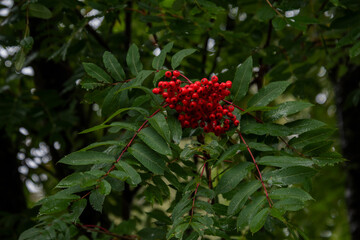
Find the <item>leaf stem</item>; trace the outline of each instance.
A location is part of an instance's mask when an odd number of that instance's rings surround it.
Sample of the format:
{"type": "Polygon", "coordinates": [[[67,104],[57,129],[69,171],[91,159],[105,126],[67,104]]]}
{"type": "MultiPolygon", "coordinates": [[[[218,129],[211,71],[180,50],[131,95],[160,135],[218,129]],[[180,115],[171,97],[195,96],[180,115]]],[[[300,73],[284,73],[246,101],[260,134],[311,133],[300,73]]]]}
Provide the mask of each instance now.
{"type": "MultiPolygon", "coordinates": [[[[116,166],[114,165],[119,162],[124,153],[126,152],[133,142],[138,133],[145,127],[149,120],[147,119],[139,128],[134,134],[127,145],[126,145],[117,159],[113,164],[111,168],[98,180],[99,182],[104,179],[104,178],[110,174],[110,172],[114,170],[116,166]]],[[[157,110],[151,115],[147,118],[151,118],[161,111],[161,108],[160,108],[157,110]]],[[[93,190],[91,190],[81,197],[81,199],[83,199],[87,197],[91,192],[93,190]]],[[[166,104],[162,106],[164,108],[168,106],[170,104],[166,104]]],[[[99,187],[97,185],[95,189],[99,187]]]]}
{"type": "Polygon", "coordinates": [[[240,131],[238,129],[237,132],[239,135],[243,143],[245,144],[248,151],[253,161],[254,165],[255,165],[259,175],[259,180],[260,180],[262,185],[265,192],[266,197],[268,201],[270,208],[272,208],[273,201],[272,203],[272,201],[268,195],[268,193],[265,185],[263,181],[261,171],[260,171],[255,159],[248,145],[242,135],[240,131]]]}
{"type": "Polygon", "coordinates": [[[282,14],[271,4],[269,0],[266,0],[266,1],[271,8],[280,16],[283,18],[284,18],[283,14],[282,14]]]}
{"type": "Polygon", "coordinates": [[[134,235],[119,235],[115,233],[111,232],[105,228],[97,225],[89,225],[75,224],[77,227],[82,228],[88,231],[92,232],[96,232],[111,236],[116,238],[117,239],[139,239],[139,237],[134,235]]]}

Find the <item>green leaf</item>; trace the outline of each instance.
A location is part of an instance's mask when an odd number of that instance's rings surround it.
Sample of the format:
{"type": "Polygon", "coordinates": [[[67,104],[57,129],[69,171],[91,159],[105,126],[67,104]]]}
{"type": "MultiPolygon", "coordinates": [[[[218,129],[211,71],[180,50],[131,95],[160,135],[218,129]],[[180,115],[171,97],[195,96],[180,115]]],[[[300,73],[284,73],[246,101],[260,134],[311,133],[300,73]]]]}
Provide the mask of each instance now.
{"type": "Polygon", "coordinates": [[[92,132],[105,128],[111,127],[111,125],[100,124],[100,125],[95,126],[84,130],[79,133],[79,134],[83,134],[92,132]]]}
{"type": "Polygon", "coordinates": [[[109,175],[111,177],[118,179],[122,181],[126,181],[129,177],[129,176],[125,171],[119,170],[114,170],[110,172],[109,175]]]}
{"type": "Polygon", "coordinates": [[[326,128],[319,128],[321,129],[317,129],[310,131],[306,132],[300,135],[296,138],[292,138],[289,142],[289,144],[295,148],[302,148],[307,145],[315,142],[322,141],[329,139],[330,137],[335,131],[334,129],[326,128]]]}
{"type": "Polygon", "coordinates": [[[139,86],[141,86],[145,80],[146,79],[153,73],[154,73],[154,71],[148,70],[141,70],[138,74],[135,79],[125,85],[123,85],[127,87],[122,89],[122,90],[126,89],[130,89],[139,86]]]}
{"type": "Polygon", "coordinates": [[[87,172],[78,172],[67,176],[59,182],[56,186],[56,188],[68,188],[73,186],[77,186],[86,187],[92,186],[97,184],[98,177],[87,172]]]}
{"type": "Polygon", "coordinates": [[[307,156],[318,156],[324,153],[329,152],[333,144],[333,142],[331,141],[320,141],[322,142],[317,142],[307,145],[303,148],[302,153],[307,156]]]}
{"type": "Polygon", "coordinates": [[[90,203],[94,210],[95,210],[101,213],[102,212],[103,204],[105,199],[105,195],[101,194],[99,190],[97,189],[95,190],[93,190],[90,195],[89,198],[90,203]]]}
{"type": "Polygon", "coordinates": [[[310,194],[299,188],[280,188],[274,190],[269,194],[270,198],[274,199],[278,199],[282,200],[283,199],[287,199],[292,198],[300,200],[304,202],[304,201],[313,200],[313,199],[310,195],[310,194]]]}
{"type": "Polygon", "coordinates": [[[232,167],[230,170],[226,171],[224,175],[221,177],[219,182],[217,186],[216,187],[216,194],[219,194],[228,192],[235,188],[254,166],[255,165],[249,162],[242,162],[237,165],[232,167]]]}
{"type": "Polygon", "coordinates": [[[137,172],[132,166],[127,163],[123,161],[119,161],[116,165],[116,166],[121,168],[130,178],[130,184],[135,185],[137,185],[142,181],[140,176],[137,172]]]}
{"type": "Polygon", "coordinates": [[[43,234],[43,230],[41,230],[37,228],[33,227],[34,228],[31,228],[21,233],[20,237],[19,235],[19,240],[35,239],[41,234],[43,234]]]}
{"type": "Polygon", "coordinates": [[[113,54],[107,51],[103,53],[103,62],[105,67],[110,74],[116,81],[120,82],[125,80],[125,73],[122,67],[118,61],[113,54]]]}
{"type": "Polygon", "coordinates": [[[252,233],[255,233],[261,229],[265,223],[266,220],[268,215],[269,215],[270,209],[268,208],[264,208],[266,209],[263,209],[253,217],[250,223],[250,229],[252,233]]]}
{"type": "Polygon", "coordinates": [[[41,4],[35,3],[30,3],[28,7],[30,16],[42,19],[50,19],[52,16],[52,14],[50,10],[45,6],[41,4]]]}
{"type": "Polygon", "coordinates": [[[266,181],[271,181],[272,184],[285,184],[285,185],[301,183],[303,182],[314,175],[317,171],[311,168],[300,166],[295,166],[293,167],[289,167],[269,172],[263,175],[263,179],[266,181]]]}
{"type": "Polygon", "coordinates": [[[118,110],[106,119],[102,124],[104,124],[111,120],[111,119],[115,117],[121,113],[125,111],[133,110],[137,111],[142,114],[144,115],[148,115],[148,111],[142,108],[138,107],[130,107],[128,108],[123,108],[118,110]]]}
{"type": "Polygon", "coordinates": [[[140,139],[152,149],[159,153],[163,155],[170,155],[173,153],[172,152],[169,146],[165,141],[153,128],[149,127],[148,128],[142,129],[139,133],[138,135],[140,139]]]}
{"type": "Polygon", "coordinates": [[[100,152],[90,151],[86,151],[88,152],[75,152],[68,155],[60,160],[59,163],[61,163],[71,165],[86,165],[93,164],[110,163],[114,162],[114,157],[104,153],[100,152]]]}
{"type": "Polygon", "coordinates": [[[286,89],[291,83],[287,81],[276,81],[278,82],[273,82],[268,84],[268,85],[263,88],[249,100],[248,105],[249,106],[265,106],[276,98],[286,90],[286,89]]]}
{"type": "Polygon", "coordinates": [[[161,68],[164,64],[166,56],[167,53],[171,51],[172,48],[174,43],[172,42],[171,42],[164,46],[164,47],[161,51],[161,52],[158,56],[154,57],[153,61],[152,62],[152,67],[157,70],[161,69],[161,68]]]}
{"type": "Polygon", "coordinates": [[[167,224],[171,224],[172,222],[170,218],[170,217],[167,216],[164,212],[160,210],[155,209],[150,212],[146,214],[150,215],[149,216],[155,219],[160,222],[166,223],[167,224]]]}
{"type": "Polygon", "coordinates": [[[245,204],[249,196],[254,193],[257,189],[261,187],[261,185],[260,181],[256,180],[253,181],[244,183],[243,183],[239,189],[239,190],[235,195],[230,202],[227,212],[228,215],[236,215],[245,204]]]}
{"type": "Polygon", "coordinates": [[[66,199],[54,199],[50,201],[45,201],[42,205],[39,211],[39,214],[51,214],[60,212],[66,210],[69,205],[71,201],[72,200],[66,199]]]}
{"type": "Polygon", "coordinates": [[[145,145],[138,143],[137,143],[133,145],[133,146],[129,148],[129,152],[144,166],[152,172],[156,174],[163,175],[166,167],[165,165],[165,161],[154,151],[145,145]]]}
{"type": "Polygon", "coordinates": [[[157,114],[151,118],[148,119],[151,125],[169,144],[170,141],[171,133],[167,122],[164,115],[160,113],[157,114]]]}
{"type": "Polygon", "coordinates": [[[96,148],[102,146],[110,145],[119,146],[125,146],[125,143],[117,141],[111,140],[107,141],[101,142],[96,142],[91,144],[86,147],[79,150],[80,151],[86,151],[90,149],[96,148]]]}
{"type": "Polygon", "coordinates": [[[140,60],[140,56],[138,47],[134,44],[133,43],[130,47],[126,57],[126,62],[130,69],[132,74],[135,76],[143,69],[143,66],[140,60]]]}
{"type": "MultiPolygon", "coordinates": [[[[253,142],[249,142],[248,144],[251,149],[254,149],[258,151],[274,151],[275,149],[263,143],[253,142]]],[[[242,144],[242,147],[243,145],[245,150],[246,146],[245,146],[242,144]]]]}
{"type": "Polygon", "coordinates": [[[152,240],[165,239],[166,237],[166,230],[162,229],[164,228],[156,227],[158,228],[145,228],[138,232],[139,237],[142,237],[138,239],[145,240],[152,240]]]}
{"type": "Polygon", "coordinates": [[[326,124],[322,122],[314,119],[302,119],[298,120],[285,124],[285,126],[291,129],[292,134],[301,134],[305,132],[313,130],[321,127],[325,125],[326,124]]]}
{"type": "Polygon", "coordinates": [[[196,49],[184,49],[182,50],[181,50],[174,55],[172,56],[171,63],[172,69],[176,69],[180,64],[183,59],[184,58],[190,55],[196,51],[196,49]]]}
{"type": "Polygon", "coordinates": [[[177,203],[173,209],[172,214],[172,220],[175,221],[185,214],[187,211],[188,213],[188,209],[191,209],[191,204],[192,202],[185,194],[182,199],[177,203]]]}
{"type": "Polygon", "coordinates": [[[266,201],[266,197],[264,196],[258,196],[254,198],[253,201],[246,206],[245,207],[240,213],[237,219],[237,230],[240,231],[245,227],[248,225],[250,225],[250,223],[253,217],[262,207],[262,206],[266,201]]]}
{"type": "Polygon", "coordinates": [[[272,24],[275,30],[278,31],[283,30],[286,25],[287,24],[285,19],[283,18],[285,17],[279,17],[281,16],[277,17],[272,20],[272,24]]]}
{"type": "Polygon", "coordinates": [[[104,86],[104,83],[98,82],[97,80],[90,78],[85,78],[83,79],[82,79],[80,83],[82,88],[86,89],[87,90],[91,90],[101,86],[104,86]]]}
{"type": "Polygon", "coordinates": [[[264,117],[264,119],[273,121],[278,119],[284,117],[294,114],[306,108],[313,106],[313,104],[306,102],[292,101],[290,102],[286,102],[279,105],[278,104],[276,109],[265,112],[264,117]]]}
{"type": "Polygon", "coordinates": [[[86,207],[87,203],[87,200],[85,199],[80,199],[80,200],[73,203],[71,207],[71,215],[72,219],[71,221],[76,223],[78,219],[86,207]]]}
{"type": "Polygon", "coordinates": [[[304,208],[304,202],[300,200],[292,198],[288,198],[290,199],[285,199],[278,201],[274,204],[274,208],[276,208],[285,211],[297,211],[304,208]]]}
{"type": "Polygon", "coordinates": [[[167,120],[169,128],[170,129],[172,138],[175,143],[175,144],[179,144],[182,138],[182,130],[180,122],[178,119],[171,115],[168,115],[167,120]]]}
{"type": "Polygon", "coordinates": [[[262,22],[266,22],[270,20],[271,19],[276,16],[276,12],[269,6],[265,6],[260,8],[257,11],[255,17],[261,21],[262,22]]]}
{"type": "Polygon", "coordinates": [[[360,42],[358,42],[353,46],[352,46],[349,52],[350,58],[353,58],[359,55],[360,53],[360,42]]]}
{"type": "Polygon", "coordinates": [[[25,62],[26,58],[26,54],[23,48],[21,48],[21,50],[16,54],[15,61],[15,67],[16,71],[21,71],[22,68],[25,62]]]}
{"type": "Polygon", "coordinates": [[[83,65],[84,69],[88,75],[96,79],[100,82],[107,83],[112,83],[112,80],[110,76],[101,68],[100,67],[93,63],[88,63],[84,62],[83,65]]]}
{"type": "Polygon", "coordinates": [[[182,239],[183,236],[185,231],[189,226],[189,223],[185,223],[178,225],[175,229],[175,237],[179,239],[182,239]]]}
{"type": "Polygon", "coordinates": [[[306,158],[297,157],[285,156],[266,156],[261,158],[256,162],[260,165],[272,166],[277,167],[286,167],[299,166],[310,167],[315,163],[311,160],[306,158]]]}
{"type": "Polygon", "coordinates": [[[99,188],[99,191],[101,194],[106,196],[110,194],[111,190],[111,186],[109,182],[108,182],[104,179],[101,180],[98,190],[99,188]]]}
{"type": "Polygon", "coordinates": [[[264,123],[250,122],[246,122],[241,125],[242,133],[247,134],[265,135],[278,136],[286,136],[291,135],[292,131],[291,129],[284,125],[277,124],[273,123],[264,123]]]}
{"type": "Polygon", "coordinates": [[[156,187],[160,189],[164,196],[170,196],[170,192],[168,187],[166,183],[164,182],[160,176],[154,176],[156,177],[152,177],[154,178],[152,179],[156,187]]]}
{"type": "Polygon", "coordinates": [[[235,104],[239,104],[241,99],[245,96],[248,90],[250,82],[252,78],[252,75],[253,61],[251,56],[244,61],[236,71],[232,86],[231,91],[233,97],[233,101],[235,104]]]}
{"type": "Polygon", "coordinates": [[[235,144],[231,146],[227,149],[224,152],[219,158],[215,165],[216,166],[218,165],[223,161],[227,159],[229,159],[233,157],[240,149],[241,144],[235,144]]]}

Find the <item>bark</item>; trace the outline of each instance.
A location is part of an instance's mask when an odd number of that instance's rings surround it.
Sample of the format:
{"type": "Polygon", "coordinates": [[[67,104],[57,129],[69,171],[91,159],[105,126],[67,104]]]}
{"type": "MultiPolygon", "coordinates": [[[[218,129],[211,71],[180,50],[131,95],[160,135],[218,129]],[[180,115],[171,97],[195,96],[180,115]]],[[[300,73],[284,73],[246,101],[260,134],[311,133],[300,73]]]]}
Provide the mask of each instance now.
{"type": "Polygon", "coordinates": [[[360,115],[359,106],[355,106],[351,101],[351,94],[354,90],[359,88],[360,67],[358,66],[355,68],[349,67],[348,73],[338,81],[333,77],[335,83],[336,99],[339,129],[341,140],[342,153],[345,158],[349,160],[346,164],[347,174],[346,198],[348,209],[348,215],[352,239],[360,239],[360,191],[359,187],[360,183],[360,154],[358,150],[360,143],[360,139],[358,135],[360,132],[360,124],[359,126],[360,115]]]}

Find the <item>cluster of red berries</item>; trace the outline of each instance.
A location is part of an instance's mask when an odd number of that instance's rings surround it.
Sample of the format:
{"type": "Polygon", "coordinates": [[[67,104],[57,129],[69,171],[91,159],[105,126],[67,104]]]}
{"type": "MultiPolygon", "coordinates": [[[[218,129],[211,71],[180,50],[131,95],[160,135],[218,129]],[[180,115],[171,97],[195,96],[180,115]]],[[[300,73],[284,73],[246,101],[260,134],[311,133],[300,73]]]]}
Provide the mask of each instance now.
{"type": "Polygon", "coordinates": [[[179,114],[178,118],[183,128],[193,128],[202,127],[205,132],[214,132],[217,136],[226,132],[230,128],[230,124],[237,126],[239,125],[239,121],[233,113],[234,109],[234,106],[225,104],[221,106],[220,101],[230,94],[229,90],[232,86],[232,82],[230,81],[219,83],[217,76],[213,76],[210,81],[204,77],[201,81],[197,81],[193,83],[190,82],[182,86],[183,82],[177,78],[181,75],[179,71],[175,70],[173,72],[169,71],[165,71],[165,77],[171,80],[169,81],[159,81],[158,86],[151,91],[155,94],[161,94],[164,99],[168,103],[170,108],[175,109],[179,114]]]}

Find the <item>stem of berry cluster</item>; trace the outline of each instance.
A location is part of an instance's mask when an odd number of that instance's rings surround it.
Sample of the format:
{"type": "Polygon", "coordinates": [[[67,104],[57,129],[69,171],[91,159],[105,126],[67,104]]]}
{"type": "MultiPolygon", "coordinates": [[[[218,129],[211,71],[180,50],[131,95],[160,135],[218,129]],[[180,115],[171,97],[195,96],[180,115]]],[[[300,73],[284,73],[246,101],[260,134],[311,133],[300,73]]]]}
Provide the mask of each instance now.
{"type": "Polygon", "coordinates": [[[254,165],[255,165],[259,175],[259,180],[260,180],[262,185],[265,192],[266,197],[268,201],[270,208],[272,208],[272,202],[269,196],[265,185],[263,181],[261,172],[252,153],[248,145],[242,135],[240,131],[238,129],[237,132],[239,135],[243,143],[245,144],[248,151],[253,161],[254,165]]]}
{"type": "MultiPolygon", "coordinates": [[[[200,184],[200,182],[199,183],[198,182],[194,193],[192,205],[191,212],[191,216],[190,223],[193,217],[195,205],[196,193],[197,195],[198,188],[200,184]]],[[[203,175],[206,165],[206,160],[203,165],[200,177],[200,181],[201,181],[201,179],[203,175]]]]}
{"type": "Polygon", "coordinates": [[[188,81],[188,83],[192,84],[192,82],[184,75],[180,73],[180,77],[181,76],[188,81]]]}

